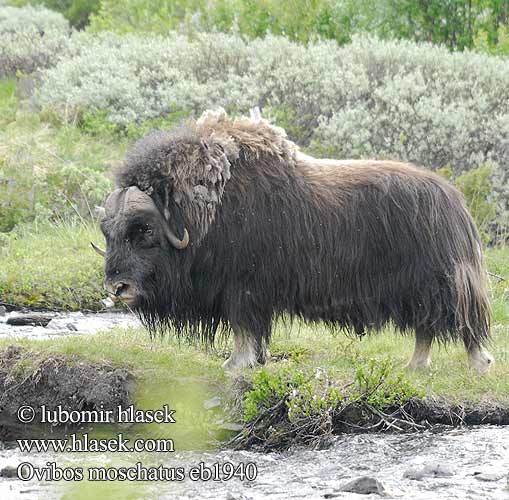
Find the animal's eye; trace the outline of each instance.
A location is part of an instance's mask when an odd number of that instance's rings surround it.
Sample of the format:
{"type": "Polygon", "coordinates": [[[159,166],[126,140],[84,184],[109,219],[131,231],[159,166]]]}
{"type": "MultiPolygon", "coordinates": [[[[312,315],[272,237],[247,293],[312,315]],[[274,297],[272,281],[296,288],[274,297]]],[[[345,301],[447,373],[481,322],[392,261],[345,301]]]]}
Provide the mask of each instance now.
{"type": "Polygon", "coordinates": [[[149,235],[153,234],[153,228],[149,225],[144,225],[139,228],[139,232],[145,234],[145,235],[149,235]]]}

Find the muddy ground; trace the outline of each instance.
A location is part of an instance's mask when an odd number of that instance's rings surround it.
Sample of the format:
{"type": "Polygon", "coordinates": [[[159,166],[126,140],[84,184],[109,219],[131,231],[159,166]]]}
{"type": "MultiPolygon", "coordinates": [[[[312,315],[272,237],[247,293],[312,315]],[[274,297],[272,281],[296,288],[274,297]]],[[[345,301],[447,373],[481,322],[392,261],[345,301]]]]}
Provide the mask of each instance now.
{"type": "Polygon", "coordinates": [[[45,359],[16,345],[11,345],[0,353],[0,442],[20,438],[40,438],[50,434],[54,437],[58,433],[68,431],[75,426],[68,425],[57,428],[41,424],[41,404],[53,410],[58,404],[67,411],[84,410],[114,409],[119,405],[125,407],[132,403],[131,399],[134,385],[134,378],[128,370],[114,367],[107,364],[94,365],[58,357],[49,357],[45,359]],[[18,419],[17,412],[22,405],[28,405],[36,410],[34,421],[29,424],[22,424],[18,419]]]}

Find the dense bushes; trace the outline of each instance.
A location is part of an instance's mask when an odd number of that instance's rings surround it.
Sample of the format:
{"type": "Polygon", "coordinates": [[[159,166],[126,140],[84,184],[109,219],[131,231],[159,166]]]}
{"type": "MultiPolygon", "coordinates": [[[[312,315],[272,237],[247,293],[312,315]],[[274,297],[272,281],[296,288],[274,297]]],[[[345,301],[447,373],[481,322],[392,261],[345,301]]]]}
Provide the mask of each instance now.
{"type": "Polygon", "coordinates": [[[99,13],[91,18],[91,31],[113,31],[119,33],[157,33],[165,35],[171,30],[179,30],[192,34],[198,32],[214,32],[239,33],[248,38],[264,37],[268,34],[282,35],[294,41],[307,42],[318,37],[331,38],[341,43],[349,41],[351,33],[351,8],[332,0],[295,0],[291,2],[281,2],[277,0],[148,0],[102,0],[99,13]]]}
{"type": "MultiPolygon", "coordinates": [[[[373,38],[355,37],[351,44],[341,47],[331,40],[299,45],[281,37],[270,36],[247,41],[236,35],[201,33],[190,38],[173,32],[166,36],[121,36],[111,33],[73,33],[69,39],[66,21],[60,28],[62,45],[49,51],[46,63],[31,66],[49,66],[39,73],[40,86],[32,102],[49,115],[65,123],[77,123],[83,130],[96,136],[120,132],[131,139],[154,127],[167,126],[211,107],[222,106],[231,114],[244,114],[254,105],[261,106],[263,115],[285,128],[292,139],[313,154],[334,157],[376,157],[408,160],[434,169],[449,168],[454,181],[472,169],[481,168],[483,185],[490,184],[488,207],[477,206],[480,219],[507,220],[509,192],[506,170],[509,153],[509,96],[499,89],[509,88],[509,60],[476,53],[451,53],[444,48],[401,41],[381,41],[373,38]]],[[[46,51],[47,34],[30,39],[31,55],[46,51]]],[[[467,181],[463,191],[471,190],[467,181]]],[[[479,174],[468,182],[477,182],[479,174]]]]}
{"type": "Polygon", "coordinates": [[[20,31],[24,31],[31,28],[36,28],[41,34],[47,31],[54,30],[63,31],[68,30],[69,26],[67,22],[62,15],[49,9],[40,6],[34,7],[29,5],[20,8],[3,5],[0,1],[0,32],[2,36],[8,33],[12,33],[20,31]]]}
{"type": "Polygon", "coordinates": [[[295,140],[317,153],[340,157],[394,157],[419,163],[434,168],[450,165],[456,173],[488,161],[504,163],[509,156],[509,95],[499,90],[509,86],[509,61],[473,53],[450,54],[444,49],[407,42],[386,42],[357,37],[351,45],[341,48],[330,42],[321,42],[304,47],[275,36],[247,43],[237,37],[220,34],[201,35],[192,42],[176,34],[166,38],[117,37],[111,33],[98,36],[82,35],[74,38],[70,55],[45,72],[44,81],[37,98],[41,105],[58,111],[62,117],[74,117],[83,110],[103,111],[109,121],[123,126],[175,112],[200,114],[206,107],[221,106],[234,113],[244,113],[253,105],[262,106],[264,114],[288,123],[295,140]]]}
{"type": "Polygon", "coordinates": [[[64,54],[70,32],[68,23],[60,14],[44,8],[27,6],[22,8],[17,8],[0,5],[0,78],[18,73],[31,73],[39,69],[45,68],[53,64],[59,56],[64,54]]]}

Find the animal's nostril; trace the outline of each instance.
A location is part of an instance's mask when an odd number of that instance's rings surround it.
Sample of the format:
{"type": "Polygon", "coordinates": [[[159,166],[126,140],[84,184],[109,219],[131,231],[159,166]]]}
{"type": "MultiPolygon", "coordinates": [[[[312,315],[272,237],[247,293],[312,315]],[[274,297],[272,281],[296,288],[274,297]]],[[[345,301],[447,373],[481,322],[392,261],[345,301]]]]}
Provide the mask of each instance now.
{"type": "Polygon", "coordinates": [[[126,291],[129,287],[130,286],[126,283],[120,282],[116,284],[115,285],[115,296],[119,296],[126,291]]]}

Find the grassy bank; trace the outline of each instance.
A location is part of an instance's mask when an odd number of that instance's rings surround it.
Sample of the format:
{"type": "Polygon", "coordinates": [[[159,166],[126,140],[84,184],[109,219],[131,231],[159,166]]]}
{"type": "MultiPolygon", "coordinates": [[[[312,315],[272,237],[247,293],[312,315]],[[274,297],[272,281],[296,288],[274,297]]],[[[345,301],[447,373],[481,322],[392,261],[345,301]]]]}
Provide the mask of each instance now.
{"type": "Polygon", "coordinates": [[[78,310],[86,309],[97,310],[102,308],[100,300],[105,297],[102,287],[102,272],[103,260],[91,249],[90,240],[102,244],[103,238],[96,224],[73,220],[69,220],[54,224],[44,223],[21,227],[14,232],[2,236],[0,250],[0,302],[22,307],[47,309],[78,310]]]}
{"type": "MultiPolygon", "coordinates": [[[[133,400],[139,408],[156,409],[166,403],[175,409],[177,423],[173,426],[137,426],[129,431],[133,435],[173,437],[179,449],[211,446],[228,436],[217,422],[243,422],[247,428],[234,445],[271,443],[269,447],[283,447],[293,440],[308,443],[337,430],[357,430],[361,428],[374,430],[421,429],[424,421],[443,423],[444,419],[435,415],[438,410],[451,413],[451,423],[459,424],[464,408],[474,409],[478,418],[493,422],[497,411],[509,412],[509,328],[505,312],[498,309],[493,331],[493,344],[490,349],[497,361],[488,374],[480,375],[466,367],[466,355],[462,346],[434,347],[432,369],[408,373],[403,369],[413,350],[413,338],[399,336],[390,330],[359,340],[340,333],[332,334],[322,326],[278,324],[271,347],[273,359],[266,367],[245,371],[239,379],[231,380],[220,368],[230,348],[229,342],[220,342],[213,348],[182,343],[170,338],[150,339],[147,331],[118,329],[91,336],[83,336],[41,341],[0,339],[0,352],[13,343],[21,346],[25,354],[15,371],[20,381],[36,371],[47,359],[63,359],[68,364],[87,363],[125,368],[135,377],[133,400]],[[220,395],[222,407],[212,410],[204,410],[203,401],[220,395]],[[247,439],[254,428],[257,440],[247,439]],[[295,430],[303,428],[307,434],[303,437],[295,430]]],[[[105,435],[112,433],[112,429],[98,429],[105,435]]]]}

